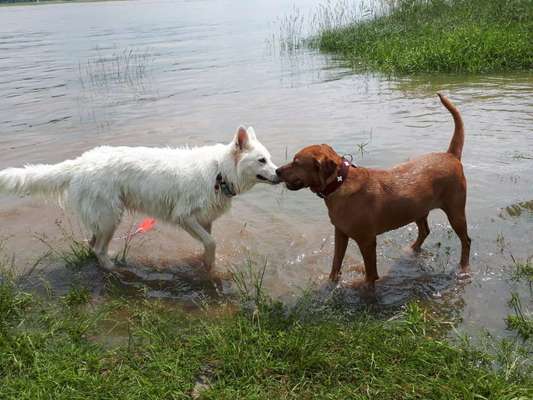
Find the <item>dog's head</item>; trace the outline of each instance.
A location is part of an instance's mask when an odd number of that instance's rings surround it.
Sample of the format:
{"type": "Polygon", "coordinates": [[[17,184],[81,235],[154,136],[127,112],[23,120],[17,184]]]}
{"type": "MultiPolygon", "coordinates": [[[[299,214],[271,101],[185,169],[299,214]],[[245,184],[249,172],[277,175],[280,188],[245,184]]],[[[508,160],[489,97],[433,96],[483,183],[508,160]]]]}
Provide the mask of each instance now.
{"type": "Polygon", "coordinates": [[[232,142],[235,149],[235,158],[239,180],[247,185],[252,185],[259,182],[274,184],[281,183],[276,173],[276,165],[272,162],[270,153],[258,140],[252,127],[245,128],[241,126],[238,129],[232,142]]]}
{"type": "Polygon", "coordinates": [[[286,186],[289,190],[298,190],[309,187],[313,191],[318,192],[322,190],[326,187],[328,178],[336,172],[340,157],[329,145],[323,144],[321,145],[311,145],[301,150],[294,156],[293,161],[281,167],[276,171],[282,182],[285,182],[286,186]]]}

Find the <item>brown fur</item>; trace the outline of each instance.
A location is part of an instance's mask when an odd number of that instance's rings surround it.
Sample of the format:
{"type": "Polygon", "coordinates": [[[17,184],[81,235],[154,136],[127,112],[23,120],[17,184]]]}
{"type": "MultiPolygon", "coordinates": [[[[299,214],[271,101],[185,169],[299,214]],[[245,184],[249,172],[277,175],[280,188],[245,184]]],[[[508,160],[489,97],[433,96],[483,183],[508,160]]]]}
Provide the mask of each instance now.
{"type": "MultiPolygon", "coordinates": [[[[454,118],[455,130],[447,153],[428,154],[386,170],[359,167],[350,169],[347,178],[340,188],[325,198],[331,222],[335,227],[335,251],[330,277],[331,281],[338,281],[349,237],[357,242],[364,260],[367,283],[372,287],[378,278],[376,263],[376,236],[416,221],[418,228],[418,237],[411,247],[414,251],[418,251],[429,233],[427,218],[430,211],[437,208],[442,209],[447,215],[451,225],[461,241],[461,272],[467,272],[469,266],[470,240],[468,236],[465,212],[466,194],[466,181],[460,159],[464,140],[464,132],[463,123],[459,112],[447,98],[439,94],[442,103],[450,112],[454,118]]],[[[291,163],[281,167],[276,171],[289,190],[297,190],[308,187],[314,192],[321,192],[337,175],[342,159],[330,146],[324,144],[309,146],[298,152],[291,163]]]]}

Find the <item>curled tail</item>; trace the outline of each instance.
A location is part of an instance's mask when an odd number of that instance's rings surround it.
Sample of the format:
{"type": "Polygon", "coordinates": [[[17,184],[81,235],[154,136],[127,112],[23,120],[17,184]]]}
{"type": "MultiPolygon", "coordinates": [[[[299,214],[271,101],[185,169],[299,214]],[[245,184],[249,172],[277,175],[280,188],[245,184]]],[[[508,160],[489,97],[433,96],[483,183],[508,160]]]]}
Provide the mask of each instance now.
{"type": "Polygon", "coordinates": [[[454,120],[455,127],[453,136],[451,141],[447,152],[453,154],[457,159],[461,160],[463,146],[464,144],[464,127],[462,119],[459,111],[448,98],[444,96],[439,93],[437,93],[442,103],[448,110],[451,113],[454,120]]]}
{"type": "Polygon", "coordinates": [[[70,182],[72,175],[72,161],[67,161],[53,165],[37,164],[39,165],[28,165],[22,168],[8,168],[0,171],[0,192],[25,196],[26,195],[37,195],[61,198],[70,182]]]}

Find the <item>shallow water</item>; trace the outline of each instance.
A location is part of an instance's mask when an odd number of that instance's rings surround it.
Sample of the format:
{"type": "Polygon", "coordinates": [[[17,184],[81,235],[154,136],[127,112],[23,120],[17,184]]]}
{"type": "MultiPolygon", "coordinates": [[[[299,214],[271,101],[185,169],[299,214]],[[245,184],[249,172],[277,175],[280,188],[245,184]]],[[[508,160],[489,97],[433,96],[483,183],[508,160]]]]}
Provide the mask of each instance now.
{"type": "MultiPolygon", "coordinates": [[[[282,53],[273,38],[279,30],[279,18],[293,11],[293,3],[304,15],[316,7],[318,1],[177,1],[173,0],[66,4],[0,8],[0,168],[28,163],[57,162],[100,144],[170,146],[229,142],[236,127],[242,123],[253,125],[261,141],[269,148],[276,163],[282,164],[304,145],[329,142],[339,153],[354,154],[356,163],[370,167],[387,167],[425,152],[446,150],[453,130],[452,121],[435,96],[436,91],[446,92],[461,110],[467,128],[463,161],[469,185],[468,216],[472,248],[472,281],[460,284],[455,278],[459,244],[442,211],[430,213],[430,234],[421,257],[409,257],[402,250],[416,237],[415,224],[381,236],[378,241],[378,268],[381,276],[374,301],[378,306],[398,306],[413,298],[433,299],[457,311],[467,332],[485,328],[494,333],[506,335],[504,318],[510,311],[507,305],[511,290],[529,296],[527,286],[509,281],[512,270],[511,254],[518,260],[533,255],[533,213],[529,203],[533,198],[533,76],[527,73],[477,76],[438,75],[398,78],[350,71],[332,57],[307,49],[282,53]]],[[[333,295],[325,286],[333,252],[333,232],[323,202],[308,191],[288,192],[281,187],[259,186],[236,200],[230,213],[215,223],[214,233],[218,243],[218,270],[242,269],[250,259],[260,266],[266,259],[265,288],[270,294],[289,301],[310,286],[321,298],[333,295]]],[[[174,267],[175,286],[148,285],[148,294],[159,297],[176,297],[187,302],[219,295],[206,282],[194,256],[201,248],[184,233],[160,224],[135,242],[127,260],[133,265],[174,267]]],[[[30,199],[0,198],[1,234],[7,238],[5,253],[15,253],[17,269],[29,270],[48,249],[34,234],[43,235],[55,249],[66,244],[54,220],[66,218],[53,206],[30,199]]],[[[90,269],[81,274],[72,274],[51,259],[40,260],[38,268],[54,290],[62,291],[78,279],[101,292],[105,286],[97,270],[90,269]]],[[[362,302],[359,291],[349,288],[351,282],[361,278],[362,262],[358,249],[351,243],[344,263],[343,286],[335,291],[347,305],[359,306],[362,302]]],[[[112,246],[114,251],[120,251],[128,223],[124,224],[112,246]]],[[[75,221],[66,229],[80,235],[75,221]]],[[[234,291],[226,281],[223,293],[234,291]]]]}

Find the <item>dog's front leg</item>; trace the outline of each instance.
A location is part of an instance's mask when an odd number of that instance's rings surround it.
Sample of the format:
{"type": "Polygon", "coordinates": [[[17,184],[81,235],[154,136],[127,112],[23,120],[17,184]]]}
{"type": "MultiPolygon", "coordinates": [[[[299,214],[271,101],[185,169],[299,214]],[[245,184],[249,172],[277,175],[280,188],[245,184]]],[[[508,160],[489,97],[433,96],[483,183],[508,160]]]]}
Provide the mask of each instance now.
{"type": "Polygon", "coordinates": [[[335,226],[335,245],[333,262],[332,267],[329,278],[333,282],[338,282],[343,261],[349,240],[348,236],[341,231],[335,226]]]}
{"type": "Polygon", "coordinates": [[[365,269],[365,282],[367,286],[372,287],[374,286],[374,282],[379,278],[377,271],[376,258],[376,236],[372,236],[374,237],[369,237],[362,240],[356,240],[363,257],[365,269]]]}
{"type": "MultiPolygon", "coordinates": [[[[184,219],[184,227],[191,235],[199,240],[203,243],[205,251],[204,256],[204,260],[207,267],[210,271],[214,267],[215,261],[215,256],[216,244],[213,238],[206,228],[200,224],[194,216],[191,216],[184,219]]],[[[210,231],[210,225],[208,228],[210,231]]]]}

